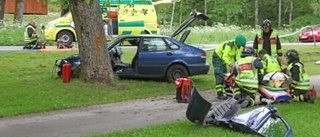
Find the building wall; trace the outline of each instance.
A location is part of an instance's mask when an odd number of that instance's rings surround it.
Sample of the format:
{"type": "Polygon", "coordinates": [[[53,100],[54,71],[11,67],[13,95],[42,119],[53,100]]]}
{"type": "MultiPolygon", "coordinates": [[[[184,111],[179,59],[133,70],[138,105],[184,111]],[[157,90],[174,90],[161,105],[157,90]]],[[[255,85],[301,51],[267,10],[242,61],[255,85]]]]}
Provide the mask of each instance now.
{"type": "MultiPolygon", "coordinates": [[[[25,0],[24,14],[38,14],[47,15],[48,13],[48,4],[47,0],[25,0]]],[[[15,6],[16,0],[6,0],[5,7],[5,13],[9,14],[13,14],[15,10],[15,6]]]]}

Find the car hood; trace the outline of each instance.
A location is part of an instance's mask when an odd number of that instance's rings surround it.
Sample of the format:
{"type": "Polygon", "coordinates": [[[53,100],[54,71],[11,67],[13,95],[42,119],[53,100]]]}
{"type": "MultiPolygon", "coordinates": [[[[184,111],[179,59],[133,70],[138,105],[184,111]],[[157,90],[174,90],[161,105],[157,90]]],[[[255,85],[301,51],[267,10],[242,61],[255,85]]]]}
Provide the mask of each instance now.
{"type": "Polygon", "coordinates": [[[189,18],[184,21],[171,35],[171,37],[174,37],[178,35],[191,24],[194,20],[198,19],[205,20],[209,19],[209,17],[203,13],[195,11],[194,11],[190,14],[189,18]]]}

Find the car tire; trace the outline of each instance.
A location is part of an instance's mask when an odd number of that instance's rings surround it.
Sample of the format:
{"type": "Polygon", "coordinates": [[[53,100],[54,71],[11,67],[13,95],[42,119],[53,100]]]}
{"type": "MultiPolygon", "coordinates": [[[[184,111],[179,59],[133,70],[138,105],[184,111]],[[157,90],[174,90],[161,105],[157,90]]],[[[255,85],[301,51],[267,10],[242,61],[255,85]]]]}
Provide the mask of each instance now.
{"type": "Polygon", "coordinates": [[[166,80],[169,82],[173,82],[178,78],[186,78],[188,77],[188,73],[187,69],[183,66],[178,64],[176,64],[171,66],[167,69],[166,76],[166,80]]]}
{"type": "Polygon", "coordinates": [[[69,31],[62,31],[58,33],[57,38],[58,39],[62,39],[66,44],[71,45],[74,40],[74,38],[73,34],[69,31]]]}

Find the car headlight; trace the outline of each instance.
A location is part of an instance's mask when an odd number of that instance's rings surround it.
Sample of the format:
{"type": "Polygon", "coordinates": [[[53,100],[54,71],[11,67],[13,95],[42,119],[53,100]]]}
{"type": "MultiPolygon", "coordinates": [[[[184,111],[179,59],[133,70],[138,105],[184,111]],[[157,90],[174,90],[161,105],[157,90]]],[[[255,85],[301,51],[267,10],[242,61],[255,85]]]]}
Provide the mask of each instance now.
{"type": "Polygon", "coordinates": [[[54,28],[55,27],[55,23],[49,23],[47,26],[47,28],[54,28]]]}

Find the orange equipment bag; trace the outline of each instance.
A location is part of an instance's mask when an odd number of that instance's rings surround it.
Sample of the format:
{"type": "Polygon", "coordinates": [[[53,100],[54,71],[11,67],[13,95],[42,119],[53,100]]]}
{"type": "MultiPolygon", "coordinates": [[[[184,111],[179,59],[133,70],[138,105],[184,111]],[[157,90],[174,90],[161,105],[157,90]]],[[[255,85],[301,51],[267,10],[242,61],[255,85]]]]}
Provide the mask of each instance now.
{"type": "Polygon", "coordinates": [[[308,92],[310,92],[314,100],[315,99],[317,98],[317,92],[314,88],[314,86],[311,90],[310,88],[308,92]]]}
{"type": "Polygon", "coordinates": [[[187,78],[177,78],[175,82],[176,86],[176,96],[175,100],[176,99],[178,103],[187,103],[191,96],[192,84],[192,83],[191,79],[187,78]]]}

